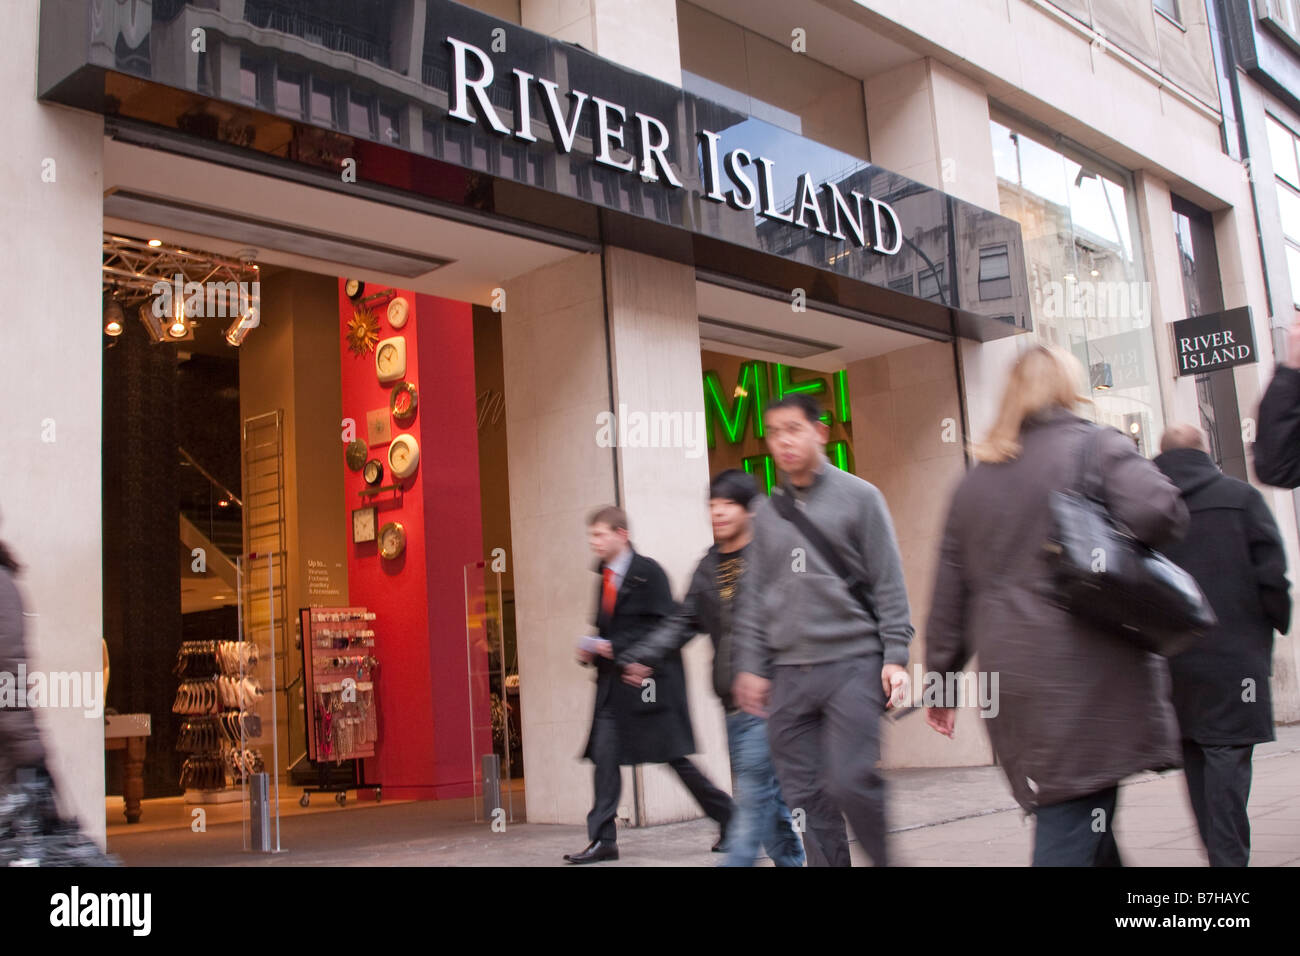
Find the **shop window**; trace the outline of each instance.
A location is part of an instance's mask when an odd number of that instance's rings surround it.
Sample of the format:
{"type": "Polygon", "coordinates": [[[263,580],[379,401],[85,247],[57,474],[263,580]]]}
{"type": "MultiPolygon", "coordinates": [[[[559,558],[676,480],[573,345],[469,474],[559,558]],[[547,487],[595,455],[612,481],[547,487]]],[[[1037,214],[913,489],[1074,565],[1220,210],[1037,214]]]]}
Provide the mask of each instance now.
{"type": "Polygon", "coordinates": [[[210,61],[206,51],[199,51],[197,66],[197,89],[199,93],[208,96],[212,96],[212,85],[210,79],[210,61]]]}
{"type": "Polygon", "coordinates": [[[334,89],[333,85],[318,78],[313,77],[311,83],[311,93],[310,116],[311,121],[319,125],[338,126],[335,117],[333,100],[334,96],[334,89]]]}
{"type": "Polygon", "coordinates": [[[1288,271],[1292,293],[1293,305],[1300,310],[1300,248],[1288,244],[1286,251],[1288,271]]]}
{"type": "Polygon", "coordinates": [[[379,138],[382,142],[391,143],[397,143],[401,141],[400,130],[399,108],[391,104],[381,104],[378,111],[379,121],[379,138]]]}
{"type": "Polygon", "coordinates": [[[303,78],[301,74],[277,68],[275,82],[275,107],[278,112],[300,118],[303,112],[303,78]]]}
{"type": "Polygon", "coordinates": [[[1297,158],[1297,144],[1295,135],[1285,126],[1269,115],[1266,119],[1266,125],[1271,158],[1275,176],[1300,190],[1300,163],[1297,158]]]}
{"type": "MultiPolygon", "coordinates": [[[[1090,373],[1080,384],[1094,400],[1094,415],[1099,422],[1130,431],[1138,423],[1137,442],[1145,453],[1154,451],[1156,437],[1147,432],[1164,422],[1151,313],[1151,290],[1141,258],[1135,193],[1131,174],[1065,138],[1025,120],[998,112],[990,122],[1001,214],[1021,224],[1034,331],[1039,342],[1067,347],[1090,373]]],[[[988,263],[981,254],[981,299],[985,276],[1003,271],[994,257],[988,263]]]]}
{"type": "Polygon", "coordinates": [[[979,296],[981,300],[1005,299],[1011,295],[1011,285],[1008,246],[1004,243],[981,248],[979,270],[979,296]]]}
{"type": "Polygon", "coordinates": [[[373,98],[352,92],[349,97],[348,110],[348,131],[352,136],[376,139],[375,120],[373,113],[373,98]]]}
{"type": "Polygon", "coordinates": [[[869,159],[863,81],[817,61],[810,54],[796,51],[696,6],[679,0],[677,7],[679,46],[684,90],[861,159],[869,159]]]}
{"type": "Polygon", "coordinates": [[[1270,116],[1266,116],[1270,156],[1274,171],[1280,221],[1284,239],[1288,273],[1292,292],[1293,304],[1300,308],[1300,138],[1287,127],[1270,116]]]}
{"type": "Polygon", "coordinates": [[[259,103],[258,94],[258,73],[255,63],[248,58],[241,58],[240,65],[240,95],[244,102],[255,105],[259,103]]]}
{"type": "Polygon", "coordinates": [[[945,301],[943,284],[944,280],[944,263],[940,263],[931,268],[923,269],[919,275],[919,296],[927,300],[941,302],[945,301]]]}
{"type": "Polygon", "coordinates": [[[888,285],[890,289],[910,296],[914,294],[914,277],[909,273],[908,275],[895,279],[889,280],[888,285]]]}

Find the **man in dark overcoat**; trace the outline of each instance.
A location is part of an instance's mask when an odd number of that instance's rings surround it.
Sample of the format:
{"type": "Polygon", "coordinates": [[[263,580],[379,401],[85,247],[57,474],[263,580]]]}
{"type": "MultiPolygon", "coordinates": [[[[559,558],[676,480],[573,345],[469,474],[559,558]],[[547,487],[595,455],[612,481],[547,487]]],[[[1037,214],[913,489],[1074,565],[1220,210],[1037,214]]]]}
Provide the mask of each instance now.
{"type": "Polygon", "coordinates": [[[644,638],[676,610],[666,574],[656,561],[631,549],[625,512],[611,505],[595,512],[588,520],[589,544],[599,560],[595,570],[601,574],[595,620],[598,637],[586,637],[579,647],[579,661],[597,667],[597,687],[591,730],[584,756],[595,764],[594,805],[588,816],[589,847],[564,858],[572,863],[590,863],[619,858],[615,822],[621,791],[621,766],[647,763],[668,763],[705,812],[725,830],[734,809],[730,797],[711,783],[687,757],[695,748],[688,708],[684,671],[680,649],[667,653],[652,676],[636,687],[624,682],[616,658],[644,638]]]}
{"type": "Polygon", "coordinates": [[[1177,486],[1190,513],[1190,528],[1184,540],[1165,548],[1165,554],[1196,578],[1220,622],[1204,639],[1169,661],[1174,704],[1181,736],[1188,793],[1211,866],[1246,866],[1249,860],[1250,830],[1247,806],[1251,784],[1253,745],[1275,739],[1270,686],[1274,630],[1286,632],[1291,612],[1285,553],[1277,526],[1260,491],[1249,484],[1222,474],[1208,454],[1204,434],[1192,424],[1172,424],[1165,433],[1155,465],[1177,486]]]}

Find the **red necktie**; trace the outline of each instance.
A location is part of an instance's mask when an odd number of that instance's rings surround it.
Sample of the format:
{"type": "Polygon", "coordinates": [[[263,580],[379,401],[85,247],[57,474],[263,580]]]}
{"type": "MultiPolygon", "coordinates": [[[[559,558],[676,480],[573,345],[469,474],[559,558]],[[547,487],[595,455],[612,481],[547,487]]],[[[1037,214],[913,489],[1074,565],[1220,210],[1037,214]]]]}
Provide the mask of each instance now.
{"type": "Polygon", "coordinates": [[[617,590],[614,584],[614,571],[606,566],[603,570],[602,610],[607,618],[612,617],[616,599],[617,590]]]}

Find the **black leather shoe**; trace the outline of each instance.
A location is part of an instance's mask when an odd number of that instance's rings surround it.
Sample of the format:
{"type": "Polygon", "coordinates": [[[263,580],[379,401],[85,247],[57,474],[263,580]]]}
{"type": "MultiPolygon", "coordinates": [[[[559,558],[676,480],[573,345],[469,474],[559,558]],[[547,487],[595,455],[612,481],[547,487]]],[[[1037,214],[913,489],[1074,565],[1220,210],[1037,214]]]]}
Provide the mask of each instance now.
{"type": "Polygon", "coordinates": [[[711,852],[718,853],[726,852],[726,843],[728,827],[730,822],[730,817],[727,821],[721,824],[719,838],[711,848],[711,852]]]}
{"type": "Polygon", "coordinates": [[[570,863],[579,864],[595,863],[607,860],[619,860],[619,852],[616,843],[595,841],[580,853],[564,855],[564,859],[570,863]]]}

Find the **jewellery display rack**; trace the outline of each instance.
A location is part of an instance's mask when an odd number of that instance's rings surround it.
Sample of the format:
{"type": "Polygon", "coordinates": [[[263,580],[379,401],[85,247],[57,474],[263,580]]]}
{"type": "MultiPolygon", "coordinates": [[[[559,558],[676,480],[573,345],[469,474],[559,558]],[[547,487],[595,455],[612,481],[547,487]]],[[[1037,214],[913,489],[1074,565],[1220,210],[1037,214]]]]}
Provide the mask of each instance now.
{"type": "Polygon", "coordinates": [[[182,766],[180,785],[186,792],[186,803],[209,803],[232,802],[241,798],[237,788],[249,774],[264,770],[262,752],[247,745],[250,740],[261,736],[260,717],[251,711],[264,694],[258,680],[251,674],[259,659],[256,645],[247,641],[199,640],[182,642],[173,672],[181,679],[172,711],[182,717],[176,748],[187,755],[182,766]]]}
{"type": "Polygon", "coordinates": [[[299,804],[309,806],[311,793],[334,793],[337,804],[344,805],[347,790],[373,790],[377,801],[382,800],[382,784],[365,782],[363,758],[375,757],[379,732],[377,706],[374,613],[363,607],[315,607],[300,609],[308,759],[317,772],[317,784],[305,786],[299,804]],[[341,780],[332,770],[347,762],[353,769],[350,780],[341,780]]]}

